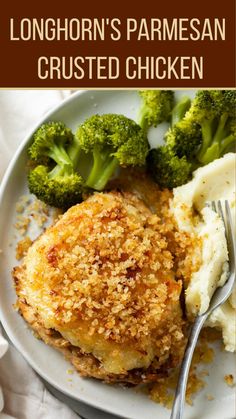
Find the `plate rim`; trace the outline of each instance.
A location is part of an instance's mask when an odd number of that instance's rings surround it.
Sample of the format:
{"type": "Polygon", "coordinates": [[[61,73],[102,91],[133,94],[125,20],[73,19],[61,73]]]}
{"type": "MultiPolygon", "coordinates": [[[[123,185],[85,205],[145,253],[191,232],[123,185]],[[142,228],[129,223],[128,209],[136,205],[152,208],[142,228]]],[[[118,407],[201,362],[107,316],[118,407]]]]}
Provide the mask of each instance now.
{"type": "MultiPolygon", "coordinates": [[[[70,390],[60,387],[54,379],[44,371],[41,371],[40,367],[28,353],[27,347],[25,350],[22,343],[8,324],[7,318],[3,312],[0,304],[0,321],[4,329],[10,340],[26,361],[38,375],[60,392],[73,399],[100,410],[117,416],[123,418],[129,418],[132,416],[125,416],[117,410],[118,406],[115,405],[111,406],[104,404],[104,399],[97,400],[87,393],[80,392],[76,395],[70,393],[70,390]]],[[[5,193],[9,179],[13,171],[18,159],[24,151],[24,149],[31,139],[32,135],[39,126],[50,118],[52,114],[56,113],[72,102],[78,100],[80,96],[97,93],[99,90],[79,90],[75,92],[68,97],[62,100],[56,105],[51,107],[51,109],[41,116],[37,123],[33,124],[16,149],[10,161],[2,179],[0,186],[0,215],[5,193]]],[[[157,415],[160,414],[157,409],[157,415]]],[[[109,91],[113,89],[105,89],[109,91]]]]}

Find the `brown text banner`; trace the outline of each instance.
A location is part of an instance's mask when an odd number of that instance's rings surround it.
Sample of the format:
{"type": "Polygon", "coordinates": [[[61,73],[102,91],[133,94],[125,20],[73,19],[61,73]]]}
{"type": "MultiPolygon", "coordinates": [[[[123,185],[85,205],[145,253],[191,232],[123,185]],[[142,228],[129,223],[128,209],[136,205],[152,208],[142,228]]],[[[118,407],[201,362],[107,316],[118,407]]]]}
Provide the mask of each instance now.
{"type": "Polygon", "coordinates": [[[50,87],[97,88],[126,88],[147,87],[158,88],[187,87],[235,87],[235,1],[215,2],[208,0],[200,0],[193,2],[184,0],[164,2],[146,0],[142,2],[125,1],[113,2],[105,0],[85,2],[78,1],[58,2],[53,1],[29,2],[6,3],[0,14],[0,45],[1,51],[0,88],[46,88],[50,87]]]}

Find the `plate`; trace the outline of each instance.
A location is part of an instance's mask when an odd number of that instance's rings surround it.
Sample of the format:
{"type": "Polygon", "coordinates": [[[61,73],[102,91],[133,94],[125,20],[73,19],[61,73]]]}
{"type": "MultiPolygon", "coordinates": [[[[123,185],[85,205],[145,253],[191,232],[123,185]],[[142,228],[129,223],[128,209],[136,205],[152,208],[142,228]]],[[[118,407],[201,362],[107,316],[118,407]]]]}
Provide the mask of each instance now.
{"type": "MultiPolygon", "coordinates": [[[[103,91],[92,91],[76,92],[42,119],[22,143],[11,162],[3,180],[0,193],[0,248],[2,252],[0,256],[0,319],[9,337],[15,346],[40,376],[61,392],[75,399],[86,403],[92,406],[122,417],[132,419],[156,418],[169,419],[170,411],[152,401],[144,394],[133,389],[129,389],[116,385],[108,385],[93,379],[83,379],[76,372],[69,376],[67,370],[72,368],[70,363],[66,361],[60,353],[36,339],[24,321],[13,308],[16,298],[11,277],[11,269],[16,265],[15,254],[14,224],[16,216],[15,205],[19,197],[27,193],[25,170],[27,158],[26,152],[28,143],[33,132],[44,122],[51,120],[63,120],[73,131],[86,118],[95,113],[122,113],[131,118],[136,118],[139,105],[139,98],[137,92],[133,90],[103,91]]],[[[232,354],[218,350],[214,362],[208,367],[209,375],[206,380],[209,384],[194,398],[194,407],[186,406],[185,419],[213,419],[217,418],[226,419],[232,419],[234,415],[234,389],[228,387],[224,381],[224,374],[235,374],[234,358],[232,354]],[[207,400],[207,393],[215,396],[212,401],[207,400]]],[[[178,90],[178,95],[184,93],[178,90]]]]}

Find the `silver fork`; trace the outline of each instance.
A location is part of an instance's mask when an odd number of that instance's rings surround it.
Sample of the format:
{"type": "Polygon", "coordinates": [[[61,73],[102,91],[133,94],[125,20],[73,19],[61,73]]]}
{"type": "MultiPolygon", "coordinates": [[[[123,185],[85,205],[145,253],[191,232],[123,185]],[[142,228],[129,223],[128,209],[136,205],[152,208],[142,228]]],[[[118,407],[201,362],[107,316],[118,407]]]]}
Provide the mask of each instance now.
{"type": "Polygon", "coordinates": [[[220,216],[223,221],[225,229],[225,232],[229,257],[229,272],[227,280],[223,286],[216,289],[212,297],[207,311],[201,315],[197,316],[192,326],[185,352],[180,371],[171,415],[170,419],[182,419],[184,410],[187,381],[192,358],[199,335],[203,325],[206,320],[213,311],[227,300],[231,293],[235,282],[235,265],[236,253],[235,238],[233,232],[232,218],[228,201],[225,201],[225,215],[220,201],[216,202],[211,202],[211,208],[220,216]]]}

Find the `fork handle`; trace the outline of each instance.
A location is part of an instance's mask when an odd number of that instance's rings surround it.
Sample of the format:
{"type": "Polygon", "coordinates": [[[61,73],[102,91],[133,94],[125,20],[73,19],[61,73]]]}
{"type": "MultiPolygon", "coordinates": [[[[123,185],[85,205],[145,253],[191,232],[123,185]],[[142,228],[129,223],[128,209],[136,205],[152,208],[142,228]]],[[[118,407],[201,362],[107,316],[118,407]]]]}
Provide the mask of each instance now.
{"type": "Polygon", "coordinates": [[[205,321],[210,314],[207,312],[202,315],[196,317],[191,329],[186,349],[180,370],[178,382],[175,395],[175,398],[170,419],[182,419],[185,401],[185,397],[186,389],[188,378],[189,371],[193,355],[200,332],[205,321]]]}

